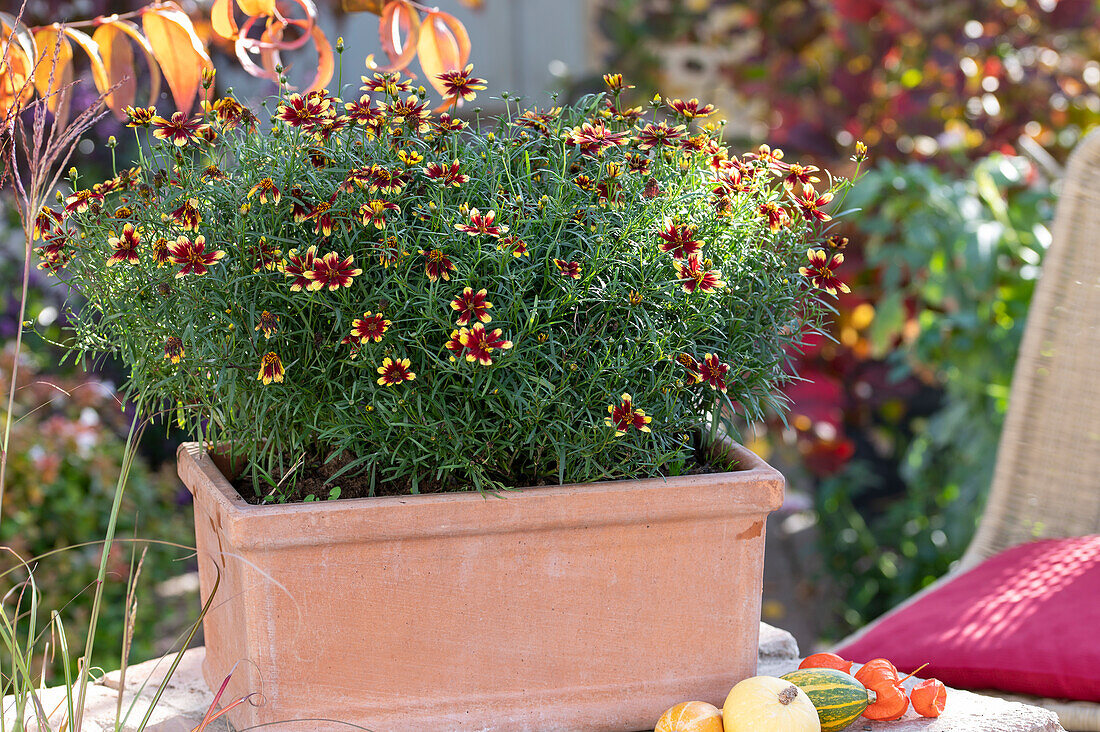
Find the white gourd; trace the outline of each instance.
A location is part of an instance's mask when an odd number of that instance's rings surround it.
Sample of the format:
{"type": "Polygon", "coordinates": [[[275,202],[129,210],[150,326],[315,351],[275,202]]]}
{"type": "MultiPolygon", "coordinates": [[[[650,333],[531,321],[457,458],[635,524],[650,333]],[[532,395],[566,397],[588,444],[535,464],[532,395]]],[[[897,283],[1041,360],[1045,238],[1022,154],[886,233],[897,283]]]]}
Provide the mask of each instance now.
{"type": "Polygon", "coordinates": [[[820,720],[815,707],[805,692],[789,682],[775,677],[758,676],[741,681],[730,691],[723,708],[722,719],[725,732],[820,732],[820,720]]]}

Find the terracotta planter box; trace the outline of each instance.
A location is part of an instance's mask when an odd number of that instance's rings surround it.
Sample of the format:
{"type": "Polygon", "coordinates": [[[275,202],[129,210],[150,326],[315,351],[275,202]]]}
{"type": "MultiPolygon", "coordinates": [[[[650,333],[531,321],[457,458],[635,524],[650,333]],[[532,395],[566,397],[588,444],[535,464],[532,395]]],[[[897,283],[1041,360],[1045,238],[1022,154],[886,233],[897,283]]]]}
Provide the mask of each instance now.
{"type": "MultiPolygon", "coordinates": [[[[683,700],[702,699],[720,705],[733,683],[756,672],[765,518],[782,503],[784,478],[742,446],[730,447],[742,470],[717,474],[524,489],[496,498],[469,492],[265,506],[249,505],[237,494],[199,444],[189,442],[178,451],[179,475],[193,492],[202,597],[205,601],[220,571],[220,584],[213,608],[204,620],[207,684],[216,689],[239,661],[223,701],[262,689],[265,704],[239,707],[230,716],[237,728],[282,720],[342,720],[379,732],[418,730],[649,730],[666,707],[683,700]]],[[[305,721],[277,728],[322,732],[352,729],[330,721],[305,721]]]]}

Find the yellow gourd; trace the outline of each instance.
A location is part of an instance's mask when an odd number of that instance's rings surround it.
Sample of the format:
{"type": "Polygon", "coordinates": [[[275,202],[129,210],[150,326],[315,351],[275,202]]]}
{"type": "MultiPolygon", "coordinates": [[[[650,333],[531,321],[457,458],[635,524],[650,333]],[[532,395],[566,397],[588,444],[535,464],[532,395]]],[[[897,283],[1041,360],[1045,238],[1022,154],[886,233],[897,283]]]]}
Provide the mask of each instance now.
{"type": "Polygon", "coordinates": [[[723,732],[721,713],[716,707],[708,703],[700,701],[690,701],[678,704],[665,711],[656,724],[654,732],[723,732]]]}
{"type": "Polygon", "coordinates": [[[808,696],[795,685],[782,679],[765,676],[757,676],[742,681],[733,687],[726,700],[722,712],[724,732],[820,732],[821,728],[818,713],[808,696]]]}

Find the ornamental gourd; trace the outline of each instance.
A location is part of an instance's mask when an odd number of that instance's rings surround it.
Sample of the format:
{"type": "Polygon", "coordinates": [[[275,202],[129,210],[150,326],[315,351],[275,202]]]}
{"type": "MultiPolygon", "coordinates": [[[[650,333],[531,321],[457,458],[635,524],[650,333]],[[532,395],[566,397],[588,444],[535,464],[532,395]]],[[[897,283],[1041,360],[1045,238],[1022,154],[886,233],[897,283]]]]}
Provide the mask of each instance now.
{"type": "Polygon", "coordinates": [[[764,730],[771,732],[821,732],[821,727],[817,711],[808,696],[796,685],[786,680],[767,676],[758,676],[743,680],[733,687],[726,700],[722,712],[724,732],[757,732],[764,730]]]}
{"type": "Polygon", "coordinates": [[[656,724],[654,732],[723,732],[721,711],[711,704],[700,701],[691,701],[678,704],[665,711],[656,724]]]}
{"type": "Polygon", "coordinates": [[[859,717],[874,699],[874,692],[869,691],[863,684],[848,674],[832,668],[811,668],[788,673],[781,678],[797,685],[810,699],[817,711],[823,732],[834,732],[845,728],[859,717]]]}

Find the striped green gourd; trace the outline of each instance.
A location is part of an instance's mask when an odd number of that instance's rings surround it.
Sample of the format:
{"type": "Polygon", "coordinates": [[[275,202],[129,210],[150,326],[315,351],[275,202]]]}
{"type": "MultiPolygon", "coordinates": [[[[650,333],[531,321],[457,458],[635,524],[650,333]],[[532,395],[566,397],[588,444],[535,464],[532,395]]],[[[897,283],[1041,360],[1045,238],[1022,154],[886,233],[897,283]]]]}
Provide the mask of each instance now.
{"type": "Polygon", "coordinates": [[[857,719],[873,700],[874,694],[852,676],[836,669],[820,668],[814,668],[794,671],[781,677],[802,689],[812,701],[819,715],[822,732],[833,732],[843,729],[857,719]]]}

